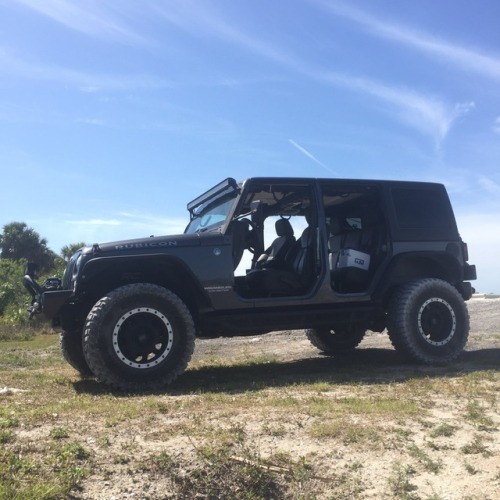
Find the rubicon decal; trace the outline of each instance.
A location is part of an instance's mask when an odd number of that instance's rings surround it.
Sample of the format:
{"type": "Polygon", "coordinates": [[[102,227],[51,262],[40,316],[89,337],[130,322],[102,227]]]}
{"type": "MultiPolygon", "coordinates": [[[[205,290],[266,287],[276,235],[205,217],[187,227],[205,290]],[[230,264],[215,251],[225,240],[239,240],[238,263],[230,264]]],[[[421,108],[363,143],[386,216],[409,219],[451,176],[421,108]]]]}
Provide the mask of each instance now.
{"type": "Polygon", "coordinates": [[[174,247],[178,244],[176,240],[165,240],[163,241],[151,242],[131,243],[115,245],[115,249],[118,250],[134,249],[143,248],[157,248],[174,247]]]}
{"type": "Polygon", "coordinates": [[[208,286],[210,287],[205,287],[205,290],[210,293],[214,293],[227,292],[233,289],[232,288],[231,286],[208,286]]]}

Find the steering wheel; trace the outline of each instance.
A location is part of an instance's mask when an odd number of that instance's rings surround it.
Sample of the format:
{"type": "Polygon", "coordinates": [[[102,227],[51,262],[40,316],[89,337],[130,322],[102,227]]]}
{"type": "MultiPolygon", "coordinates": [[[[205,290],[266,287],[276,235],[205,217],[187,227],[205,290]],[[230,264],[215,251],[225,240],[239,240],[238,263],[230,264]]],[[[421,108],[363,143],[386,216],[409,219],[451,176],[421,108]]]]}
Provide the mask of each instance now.
{"type": "Polygon", "coordinates": [[[263,242],[261,236],[255,223],[249,219],[242,219],[248,224],[247,230],[246,247],[254,256],[257,252],[261,252],[263,248],[263,242]]]}
{"type": "Polygon", "coordinates": [[[244,250],[247,249],[254,255],[263,247],[257,226],[254,222],[246,218],[236,219],[232,222],[233,226],[232,230],[233,238],[233,246],[232,253],[234,269],[237,267],[243,255],[244,250]]]}

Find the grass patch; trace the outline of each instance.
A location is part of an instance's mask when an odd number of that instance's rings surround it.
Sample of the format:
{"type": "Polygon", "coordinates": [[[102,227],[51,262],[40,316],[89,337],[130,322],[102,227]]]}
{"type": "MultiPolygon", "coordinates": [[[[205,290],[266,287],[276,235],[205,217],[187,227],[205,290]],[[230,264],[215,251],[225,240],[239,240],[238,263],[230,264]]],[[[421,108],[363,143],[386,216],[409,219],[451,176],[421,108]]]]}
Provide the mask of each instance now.
{"type": "Polygon", "coordinates": [[[474,424],[478,429],[478,430],[489,431],[495,430],[495,426],[492,418],[488,416],[486,412],[486,408],[480,403],[476,400],[471,400],[467,405],[465,417],[468,421],[474,424]]]}
{"type": "Polygon", "coordinates": [[[382,443],[381,439],[383,434],[382,429],[376,426],[365,424],[360,424],[349,422],[345,419],[338,419],[340,420],[321,421],[314,423],[311,428],[310,432],[313,437],[317,439],[334,439],[341,442],[345,445],[364,444],[372,444],[378,446],[382,443]]]}
{"type": "Polygon", "coordinates": [[[22,499],[30,500],[67,498],[69,494],[91,471],[88,461],[90,456],[80,443],[73,443],[63,447],[58,447],[47,450],[42,453],[31,453],[20,447],[16,451],[5,449],[0,451],[0,498],[7,500],[22,499]]]}
{"type": "Polygon", "coordinates": [[[445,437],[450,437],[454,435],[456,431],[456,427],[452,425],[445,423],[441,424],[440,424],[431,431],[430,435],[432,438],[445,437]]]}
{"type": "Polygon", "coordinates": [[[492,456],[492,452],[489,449],[484,442],[485,438],[480,435],[475,435],[472,441],[461,448],[462,452],[467,455],[473,455],[480,454],[486,457],[492,456]]]}
{"type": "Polygon", "coordinates": [[[271,498],[277,499],[296,498],[294,487],[308,481],[314,470],[303,456],[297,461],[285,454],[279,454],[264,460],[254,449],[241,444],[237,446],[221,446],[214,444],[208,444],[196,449],[196,464],[185,462],[177,457],[165,452],[152,456],[146,468],[156,475],[167,477],[173,490],[173,497],[178,498],[264,499],[271,498]]]}
{"type": "Polygon", "coordinates": [[[391,476],[390,474],[388,481],[390,495],[399,500],[416,500],[420,498],[416,493],[417,486],[411,483],[411,478],[415,475],[415,471],[412,466],[407,465],[405,466],[398,462],[393,465],[391,476]]]}
{"type": "Polygon", "coordinates": [[[56,440],[65,439],[69,437],[69,432],[64,428],[60,427],[56,427],[52,429],[51,428],[50,435],[51,437],[56,440]]]}
{"type": "MultiPolygon", "coordinates": [[[[355,364],[324,358],[284,361],[272,356],[253,356],[248,349],[246,360],[215,359],[198,361],[168,389],[150,394],[115,393],[93,380],[80,380],[76,372],[63,361],[56,335],[44,335],[25,340],[12,340],[0,344],[0,371],[2,386],[25,391],[0,393],[0,499],[91,497],[90,486],[108,483],[113,492],[103,490],[102,497],[134,495],[155,498],[243,498],[248,499],[363,498],[363,493],[401,499],[434,498],[451,455],[471,483],[495,468],[488,438],[495,439],[498,425],[496,415],[499,374],[490,369],[469,373],[454,367],[433,370],[393,364],[355,364]],[[466,446],[459,447],[453,437],[469,432],[466,446]],[[123,483],[129,490],[118,490],[123,483]]],[[[494,481],[493,472],[482,481],[494,481]]]]}
{"type": "Polygon", "coordinates": [[[441,470],[442,466],[442,462],[431,459],[427,453],[415,444],[414,444],[409,447],[409,455],[417,459],[420,464],[422,464],[425,470],[434,474],[436,474],[441,470]]]}

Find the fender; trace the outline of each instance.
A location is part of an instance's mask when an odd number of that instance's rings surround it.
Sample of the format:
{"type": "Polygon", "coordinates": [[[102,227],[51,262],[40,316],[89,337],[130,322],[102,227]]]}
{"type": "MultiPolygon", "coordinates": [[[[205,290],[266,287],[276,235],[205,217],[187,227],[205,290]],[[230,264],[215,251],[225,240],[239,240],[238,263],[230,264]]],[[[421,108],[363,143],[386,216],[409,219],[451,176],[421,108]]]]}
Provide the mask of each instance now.
{"type": "Polygon", "coordinates": [[[380,297],[385,297],[391,289],[401,284],[411,281],[424,278],[440,278],[454,285],[456,285],[463,280],[463,270],[457,258],[451,253],[445,251],[433,252],[429,251],[398,254],[394,257],[385,269],[379,269],[380,275],[383,277],[376,286],[374,295],[380,297]]]}
{"type": "Polygon", "coordinates": [[[211,310],[212,306],[210,298],[197,278],[183,260],[174,255],[154,254],[95,257],[85,263],[81,271],[77,286],[76,293],[84,292],[92,297],[92,300],[97,300],[111,290],[122,285],[139,282],[147,282],[154,283],[169,289],[178,295],[188,306],[192,305],[201,310],[211,310]]]}

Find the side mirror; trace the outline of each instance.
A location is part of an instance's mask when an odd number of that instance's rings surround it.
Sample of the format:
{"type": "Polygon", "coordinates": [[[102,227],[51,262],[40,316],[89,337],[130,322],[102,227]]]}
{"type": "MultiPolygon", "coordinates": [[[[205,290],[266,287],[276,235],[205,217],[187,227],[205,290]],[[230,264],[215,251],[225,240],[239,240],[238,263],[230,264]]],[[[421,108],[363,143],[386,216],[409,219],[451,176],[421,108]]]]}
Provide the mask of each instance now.
{"type": "Polygon", "coordinates": [[[25,275],[28,275],[30,278],[35,279],[36,277],[36,273],[38,269],[38,265],[36,263],[32,262],[28,262],[25,269],[25,275]]]}

